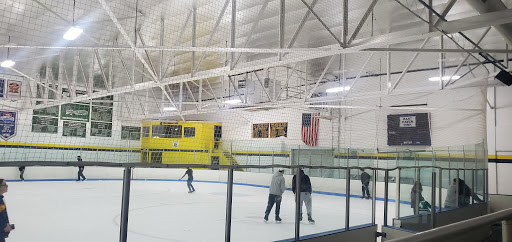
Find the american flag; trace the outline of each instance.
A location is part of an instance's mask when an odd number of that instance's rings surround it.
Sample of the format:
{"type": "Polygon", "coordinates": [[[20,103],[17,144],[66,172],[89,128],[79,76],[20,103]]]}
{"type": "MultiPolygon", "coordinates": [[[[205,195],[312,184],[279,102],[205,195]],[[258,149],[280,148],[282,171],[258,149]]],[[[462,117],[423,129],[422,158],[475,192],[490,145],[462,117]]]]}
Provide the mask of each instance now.
{"type": "Polygon", "coordinates": [[[319,117],[319,114],[303,113],[302,116],[302,132],[301,130],[302,141],[309,146],[317,146],[318,142],[319,120],[318,115],[319,117]]]}

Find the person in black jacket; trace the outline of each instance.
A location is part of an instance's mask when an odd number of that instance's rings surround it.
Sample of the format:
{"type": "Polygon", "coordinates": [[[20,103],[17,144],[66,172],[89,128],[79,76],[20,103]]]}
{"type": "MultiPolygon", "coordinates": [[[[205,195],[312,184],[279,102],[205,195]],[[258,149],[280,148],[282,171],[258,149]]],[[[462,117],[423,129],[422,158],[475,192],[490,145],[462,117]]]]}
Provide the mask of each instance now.
{"type": "MultiPolygon", "coordinates": [[[[458,207],[462,207],[470,205],[470,201],[471,197],[477,202],[482,202],[484,201],[477,196],[465,182],[465,181],[459,178],[458,180],[458,207]]],[[[457,181],[455,178],[454,181],[457,181]]]]}
{"type": "MultiPolygon", "coordinates": [[[[78,171],[78,177],[76,181],[80,181],[80,178],[83,178],[83,182],[84,180],[85,182],[86,178],[83,174],[84,166],[78,166],[79,170],[78,171]]],[[[78,162],[82,162],[82,160],[81,156],[77,156],[77,160],[78,162]]]]}
{"type": "MultiPolygon", "coordinates": [[[[312,190],[311,184],[309,176],[305,174],[303,170],[301,168],[300,173],[300,190],[299,194],[300,198],[299,197],[300,202],[301,212],[300,220],[302,221],[302,204],[305,203],[307,211],[308,219],[309,223],[315,223],[315,222],[312,218],[312,200],[311,196],[312,190]]],[[[296,175],[294,175],[292,181],[292,190],[295,195],[296,194],[298,189],[296,186],[296,175]]]]}
{"type": "Polygon", "coordinates": [[[7,192],[8,190],[8,186],[6,183],[5,179],[0,179],[0,242],[5,242],[5,238],[7,238],[10,232],[14,229],[14,225],[9,224],[9,220],[3,194],[7,192]]]}
{"type": "Polygon", "coordinates": [[[19,167],[20,175],[20,180],[23,181],[24,181],[24,178],[25,166],[21,166],[19,167]]]}
{"type": "Polygon", "coordinates": [[[364,169],[360,169],[361,171],[362,172],[360,177],[362,185],[362,198],[370,199],[371,197],[369,191],[370,175],[367,173],[366,173],[364,169]],[[366,197],[365,195],[366,193],[366,197]]]}

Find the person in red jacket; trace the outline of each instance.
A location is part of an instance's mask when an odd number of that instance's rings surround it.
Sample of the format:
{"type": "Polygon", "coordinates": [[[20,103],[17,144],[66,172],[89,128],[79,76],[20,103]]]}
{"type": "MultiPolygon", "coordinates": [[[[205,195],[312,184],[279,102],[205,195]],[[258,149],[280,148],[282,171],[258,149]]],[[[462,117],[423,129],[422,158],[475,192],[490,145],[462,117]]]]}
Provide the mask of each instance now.
{"type": "Polygon", "coordinates": [[[14,229],[14,225],[9,224],[9,220],[3,194],[7,192],[8,190],[8,186],[6,183],[5,179],[0,179],[0,242],[5,242],[5,238],[7,238],[10,232],[14,229]]]}

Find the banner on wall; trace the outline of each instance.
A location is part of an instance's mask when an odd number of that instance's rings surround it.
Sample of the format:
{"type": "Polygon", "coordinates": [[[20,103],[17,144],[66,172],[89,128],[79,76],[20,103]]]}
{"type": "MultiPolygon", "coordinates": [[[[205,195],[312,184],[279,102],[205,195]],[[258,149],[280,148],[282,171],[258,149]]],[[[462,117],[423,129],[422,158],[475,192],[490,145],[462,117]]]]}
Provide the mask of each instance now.
{"type": "Polygon", "coordinates": [[[5,94],[5,81],[4,79],[0,79],[0,98],[3,98],[5,94]]]}
{"type": "Polygon", "coordinates": [[[22,82],[20,81],[8,80],[7,85],[7,96],[10,98],[17,99],[21,98],[21,88],[22,82]]]}
{"type": "Polygon", "coordinates": [[[388,139],[387,143],[389,146],[400,145],[414,145],[429,146],[431,145],[430,126],[430,113],[411,113],[409,114],[391,114],[387,116],[388,135],[388,139]]]}
{"type": "Polygon", "coordinates": [[[62,120],[72,120],[88,122],[89,121],[90,107],[89,105],[80,104],[76,103],[66,103],[68,104],[63,104],[61,105],[60,116],[62,120]]]}
{"type": "Polygon", "coordinates": [[[287,131],[288,123],[286,122],[281,122],[279,123],[271,123],[270,126],[270,138],[285,137],[287,137],[287,131]]]}
{"type": "Polygon", "coordinates": [[[2,139],[7,140],[15,136],[16,134],[16,124],[17,112],[13,111],[0,111],[0,135],[2,139]]]}
{"type": "Polygon", "coordinates": [[[258,124],[253,124],[252,134],[252,138],[269,138],[269,123],[262,123],[258,124]]]}

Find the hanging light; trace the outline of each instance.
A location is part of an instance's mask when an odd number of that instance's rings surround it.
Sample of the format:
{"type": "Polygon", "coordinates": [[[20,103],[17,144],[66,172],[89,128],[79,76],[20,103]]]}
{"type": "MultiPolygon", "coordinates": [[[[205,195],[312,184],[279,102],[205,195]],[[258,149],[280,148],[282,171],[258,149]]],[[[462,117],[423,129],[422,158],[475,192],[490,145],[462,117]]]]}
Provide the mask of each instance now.
{"type": "Polygon", "coordinates": [[[234,104],[241,103],[241,100],[237,99],[232,99],[234,100],[228,100],[223,103],[230,104],[234,104]]]}
{"type": "Polygon", "coordinates": [[[0,66],[5,68],[9,68],[13,66],[14,66],[15,62],[11,60],[8,59],[4,61],[0,64],[0,66]]]}
{"type": "MultiPolygon", "coordinates": [[[[5,61],[4,59],[4,61],[0,63],[0,66],[5,68],[9,68],[15,65],[15,62],[14,61],[9,59],[9,56],[10,48],[7,48],[7,57],[5,61]]],[[[10,35],[8,38],[8,45],[10,42],[10,35]]]]}
{"type": "Polygon", "coordinates": [[[73,25],[63,36],[64,39],[69,40],[73,40],[77,38],[83,31],[84,30],[77,26],[75,26],[75,7],[76,3],[75,0],[73,2],[73,25]]]}
{"type": "Polygon", "coordinates": [[[73,25],[63,36],[63,38],[67,40],[73,40],[77,38],[83,31],[80,27],[74,26],[73,25]]]}
{"type": "Polygon", "coordinates": [[[174,111],[178,109],[174,107],[166,107],[162,109],[164,110],[162,111],[174,111]]]}
{"type": "Polygon", "coordinates": [[[342,87],[338,87],[327,89],[326,92],[329,93],[335,93],[339,92],[346,91],[350,90],[350,87],[348,86],[344,86],[346,87],[340,86],[342,87]]]}
{"type": "MultiPolygon", "coordinates": [[[[442,78],[438,77],[433,77],[429,78],[429,81],[440,81],[442,79],[443,81],[447,81],[450,80],[450,76],[443,76],[442,78]]],[[[451,77],[451,80],[457,80],[461,78],[460,76],[454,75],[455,76],[451,77]]]]}

